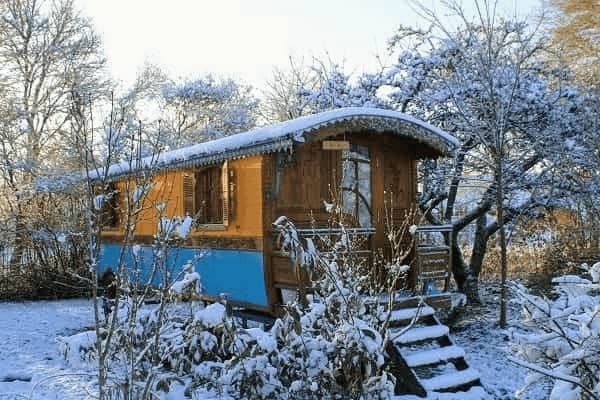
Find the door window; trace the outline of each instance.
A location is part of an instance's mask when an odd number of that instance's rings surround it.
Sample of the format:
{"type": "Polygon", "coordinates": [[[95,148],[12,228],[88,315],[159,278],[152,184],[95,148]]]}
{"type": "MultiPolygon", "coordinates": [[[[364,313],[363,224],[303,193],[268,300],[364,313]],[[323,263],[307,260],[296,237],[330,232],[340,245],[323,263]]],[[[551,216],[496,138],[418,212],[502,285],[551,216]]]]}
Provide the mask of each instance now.
{"type": "Polygon", "coordinates": [[[354,216],[361,227],[372,227],[372,201],[371,178],[371,161],[369,148],[366,146],[351,144],[350,149],[343,151],[342,156],[342,200],[344,212],[354,216]]]}

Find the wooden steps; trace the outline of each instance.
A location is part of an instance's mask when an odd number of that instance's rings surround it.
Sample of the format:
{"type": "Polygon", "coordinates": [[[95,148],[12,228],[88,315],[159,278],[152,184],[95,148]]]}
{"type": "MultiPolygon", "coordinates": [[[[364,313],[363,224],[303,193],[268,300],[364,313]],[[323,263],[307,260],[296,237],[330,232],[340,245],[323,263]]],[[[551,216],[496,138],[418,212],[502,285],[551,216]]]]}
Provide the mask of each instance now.
{"type": "MultiPolygon", "coordinates": [[[[442,293],[436,294],[423,296],[428,306],[437,309],[447,309],[451,307],[451,295],[448,293],[442,293]]],[[[394,309],[414,308],[419,306],[422,298],[421,296],[412,296],[414,297],[397,298],[394,302],[394,309]]]]}
{"type": "Polygon", "coordinates": [[[405,357],[408,366],[412,368],[426,366],[459,359],[464,358],[465,354],[464,350],[460,346],[451,345],[447,346],[413,353],[405,357]]]}
{"type": "Polygon", "coordinates": [[[422,327],[414,327],[406,329],[390,329],[390,336],[395,344],[411,344],[440,338],[449,334],[449,327],[439,324],[441,325],[433,325],[422,327]]]}
{"type": "Polygon", "coordinates": [[[454,343],[449,335],[449,328],[439,322],[435,315],[433,307],[423,304],[415,304],[413,300],[403,302],[405,307],[394,305],[394,310],[382,317],[389,318],[388,338],[390,343],[386,348],[391,366],[391,371],[397,377],[396,394],[414,394],[424,397],[433,392],[446,392],[457,393],[458,399],[462,393],[474,391],[486,396],[481,384],[478,371],[469,367],[465,359],[465,351],[454,343]]]}
{"type": "Polygon", "coordinates": [[[422,317],[426,317],[431,316],[435,314],[435,310],[428,306],[423,307],[412,307],[400,309],[395,309],[390,312],[383,315],[382,317],[385,318],[390,317],[390,322],[391,326],[407,325],[411,320],[417,316],[422,317]]]}
{"type": "Polygon", "coordinates": [[[455,392],[467,390],[473,386],[480,385],[479,380],[479,372],[473,369],[469,368],[464,370],[448,373],[430,378],[421,380],[422,383],[426,390],[437,392],[449,392],[447,391],[455,392]]]}

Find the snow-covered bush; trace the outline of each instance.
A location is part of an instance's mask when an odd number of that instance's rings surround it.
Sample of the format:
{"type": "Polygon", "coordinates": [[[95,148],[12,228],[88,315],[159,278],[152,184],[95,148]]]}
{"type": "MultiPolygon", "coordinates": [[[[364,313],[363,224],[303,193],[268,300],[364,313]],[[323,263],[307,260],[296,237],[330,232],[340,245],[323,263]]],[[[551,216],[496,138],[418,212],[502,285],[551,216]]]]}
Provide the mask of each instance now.
{"type": "Polygon", "coordinates": [[[281,233],[280,246],[290,252],[293,261],[305,268],[312,268],[316,279],[306,299],[286,306],[286,313],[267,331],[257,328],[246,329],[240,327],[227,315],[225,305],[214,304],[196,312],[185,325],[179,344],[168,351],[170,368],[182,376],[192,376],[187,392],[191,395],[196,391],[210,390],[232,398],[295,399],[351,398],[378,399],[389,398],[393,393],[395,380],[385,369],[384,360],[385,338],[380,334],[383,323],[378,316],[376,307],[367,307],[369,298],[361,294],[360,286],[365,284],[360,278],[351,274],[352,268],[341,250],[350,246],[350,240],[344,235],[332,245],[336,250],[327,259],[320,255],[312,240],[302,241],[290,220],[283,217],[274,222],[281,233]]]}
{"type": "MultiPolygon", "coordinates": [[[[202,287],[200,277],[189,263],[176,281],[161,292],[160,302],[153,306],[140,304],[133,291],[119,290],[122,296],[106,319],[106,326],[101,329],[103,346],[107,354],[109,391],[114,389],[133,398],[148,398],[148,393],[168,392],[175,381],[184,385],[187,397],[209,391],[225,398],[248,399],[329,399],[342,398],[387,399],[394,394],[395,379],[386,369],[385,359],[387,312],[372,292],[368,265],[351,251],[357,240],[339,223],[335,238],[301,237],[290,220],[282,216],[274,224],[280,233],[279,246],[291,255],[292,261],[313,279],[304,290],[300,290],[297,301],[286,305],[284,315],[277,319],[270,329],[242,328],[228,312],[227,304],[216,303],[204,307],[194,303],[172,302],[191,291],[195,299],[202,287]]],[[[383,268],[404,271],[402,251],[395,251],[394,261],[380,263],[383,268]]],[[[95,358],[91,349],[87,359],[95,358]]],[[[393,237],[402,243],[397,232],[393,237]]],[[[393,280],[389,289],[396,289],[393,280]]],[[[170,240],[160,240],[166,246],[170,240]]],[[[410,223],[403,230],[410,231],[410,223]]],[[[160,232],[173,232],[172,228],[160,232]]],[[[159,257],[157,263],[166,262],[159,257]]]]}
{"type": "Polygon", "coordinates": [[[217,303],[196,314],[184,334],[184,351],[178,359],[180,371],[191,374],[194,380],[190,389],[212,389],[235,398],[290,399],[300,398],[304,399],[351,398],[379,399],[388,398],[393,394],[395,380],[384,370],[383,337],[364,320],[357,317],[349,320],[340,317],[337,311],[341,303],[339,298],[332,296],[321,303],[311,298],[306,309],[297,304],[289,306],[287,314],[275,322],[273,327],[267,331],[258,328],[244,329],[235,326],[225,313],[225,308],[217,303]]]}
{"type": "Polygon", "coordinates": [[[178,298],[198,300],[202,291],[200,274],[194,270],[194,264],[189,260],[183,267],[183,275],[182,279],[175,282],[170,286],[170,291],[174,297],[178,298]]]}
{"type": "MultiPolygon", "coordinates": [[[[103,394],[109,398],[152,399],[158,398],[156,394],[159,390],[168,391],[172,382],[178,380],[182,374],[175,367],[184,346],[184,333],[191,315],[204,308],[203,304],[194,301],[183,303],[170,300],[177,295],[197,299],[201,291],[200,276],[192,270],[188,262],[179,278],[168,287],[163,300],[156,304],[144,304],[145,297],[126,287],[119,287],[120,298],[107,301],[108,311],[102,320],[98,329],[103,356],[106,360],[107,378],[103,394]]],[[[57,337],[59,352],[69,364],[79,367],[98,360],[96,330],[90,330],[67,337],[57,337]]],[[[124,279],[121,286],[132,285],[124,279]]]]}
{"type": "Polygon", "coordinates": [[[523,324],[529,329],[527,333],[512,332],[511,348],[516,357],[511,360],[532,370],[523,389],[545,376],[553,380],[553,385],[550,396],[550,400],[569,399],[600,399],[600,262],[590,267],[586,267],[593,280],[573,275],[566,275],[553,279],[556,297],[552,300],[531,294],[523,286],[517,286],[516,292],[523,309],[523,324]]]}

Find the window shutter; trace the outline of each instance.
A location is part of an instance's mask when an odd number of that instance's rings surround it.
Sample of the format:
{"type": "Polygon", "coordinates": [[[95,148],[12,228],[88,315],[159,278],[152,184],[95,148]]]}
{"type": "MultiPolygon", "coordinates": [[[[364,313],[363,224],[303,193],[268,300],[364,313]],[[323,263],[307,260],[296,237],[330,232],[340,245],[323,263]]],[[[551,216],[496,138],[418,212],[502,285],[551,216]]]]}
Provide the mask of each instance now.
{"type": "Polygon", "coordinates": [[[221,179],[222,188],[223,196],[222,194],[223,216],[223,225],[228,227],[229,223],[230,212],[229,205],[230,196],[229,185],[229,172],[228,163],[229,162],[225,161],[222,166],[221,173],[222,174],[221,179]]]}
{"type": "Polygon", "coordinates": [[[120,192],[117,186],[113,183],[109,183],[105,188],[103,195],[104,196],[100,212],[100,223],[102,227],[111,229],[118,228],[120,221],[120,192]]]}
{"type": "Polygon", "coordinates": [[[194,217],[195,212],[194,195],[194,185],[195,187],[194,177],[192,174],[184,173],[183,176],[183,209],[184,215],[188,215],[194,217]]]}

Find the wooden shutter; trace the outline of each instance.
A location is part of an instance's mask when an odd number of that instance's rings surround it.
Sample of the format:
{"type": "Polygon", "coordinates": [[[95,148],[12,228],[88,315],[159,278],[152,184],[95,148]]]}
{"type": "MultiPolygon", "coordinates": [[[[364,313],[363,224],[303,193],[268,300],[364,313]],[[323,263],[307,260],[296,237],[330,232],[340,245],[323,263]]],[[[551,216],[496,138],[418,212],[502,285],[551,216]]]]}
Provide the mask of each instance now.
{"type": "Polygon", "coordinates": [[[222,195],[223,219],[223,225],[228,227],[229,223],[230,210],[229,207],[229,197],[230,193],[229,188],[229,172],[228,163],[229,162],[225,161],[222,166],[221,173],[222,195]]]}
{"type": "Polygon", "coordinates": [[[100,223],[103,228],[113,229],[118,228],[120,221],[120,192],[116,184],[110,183],[105,187],[104,196],[100,213],[100,223]]]}
{"type": "Polygon", "coordinates": [[[184,173],[182,187],[183,185],[183,207],[184,215],[188,215],[194,217],[195,213],[195,202],[194,189],[195,183],[194,176],[188,173],[184,173]]]}

